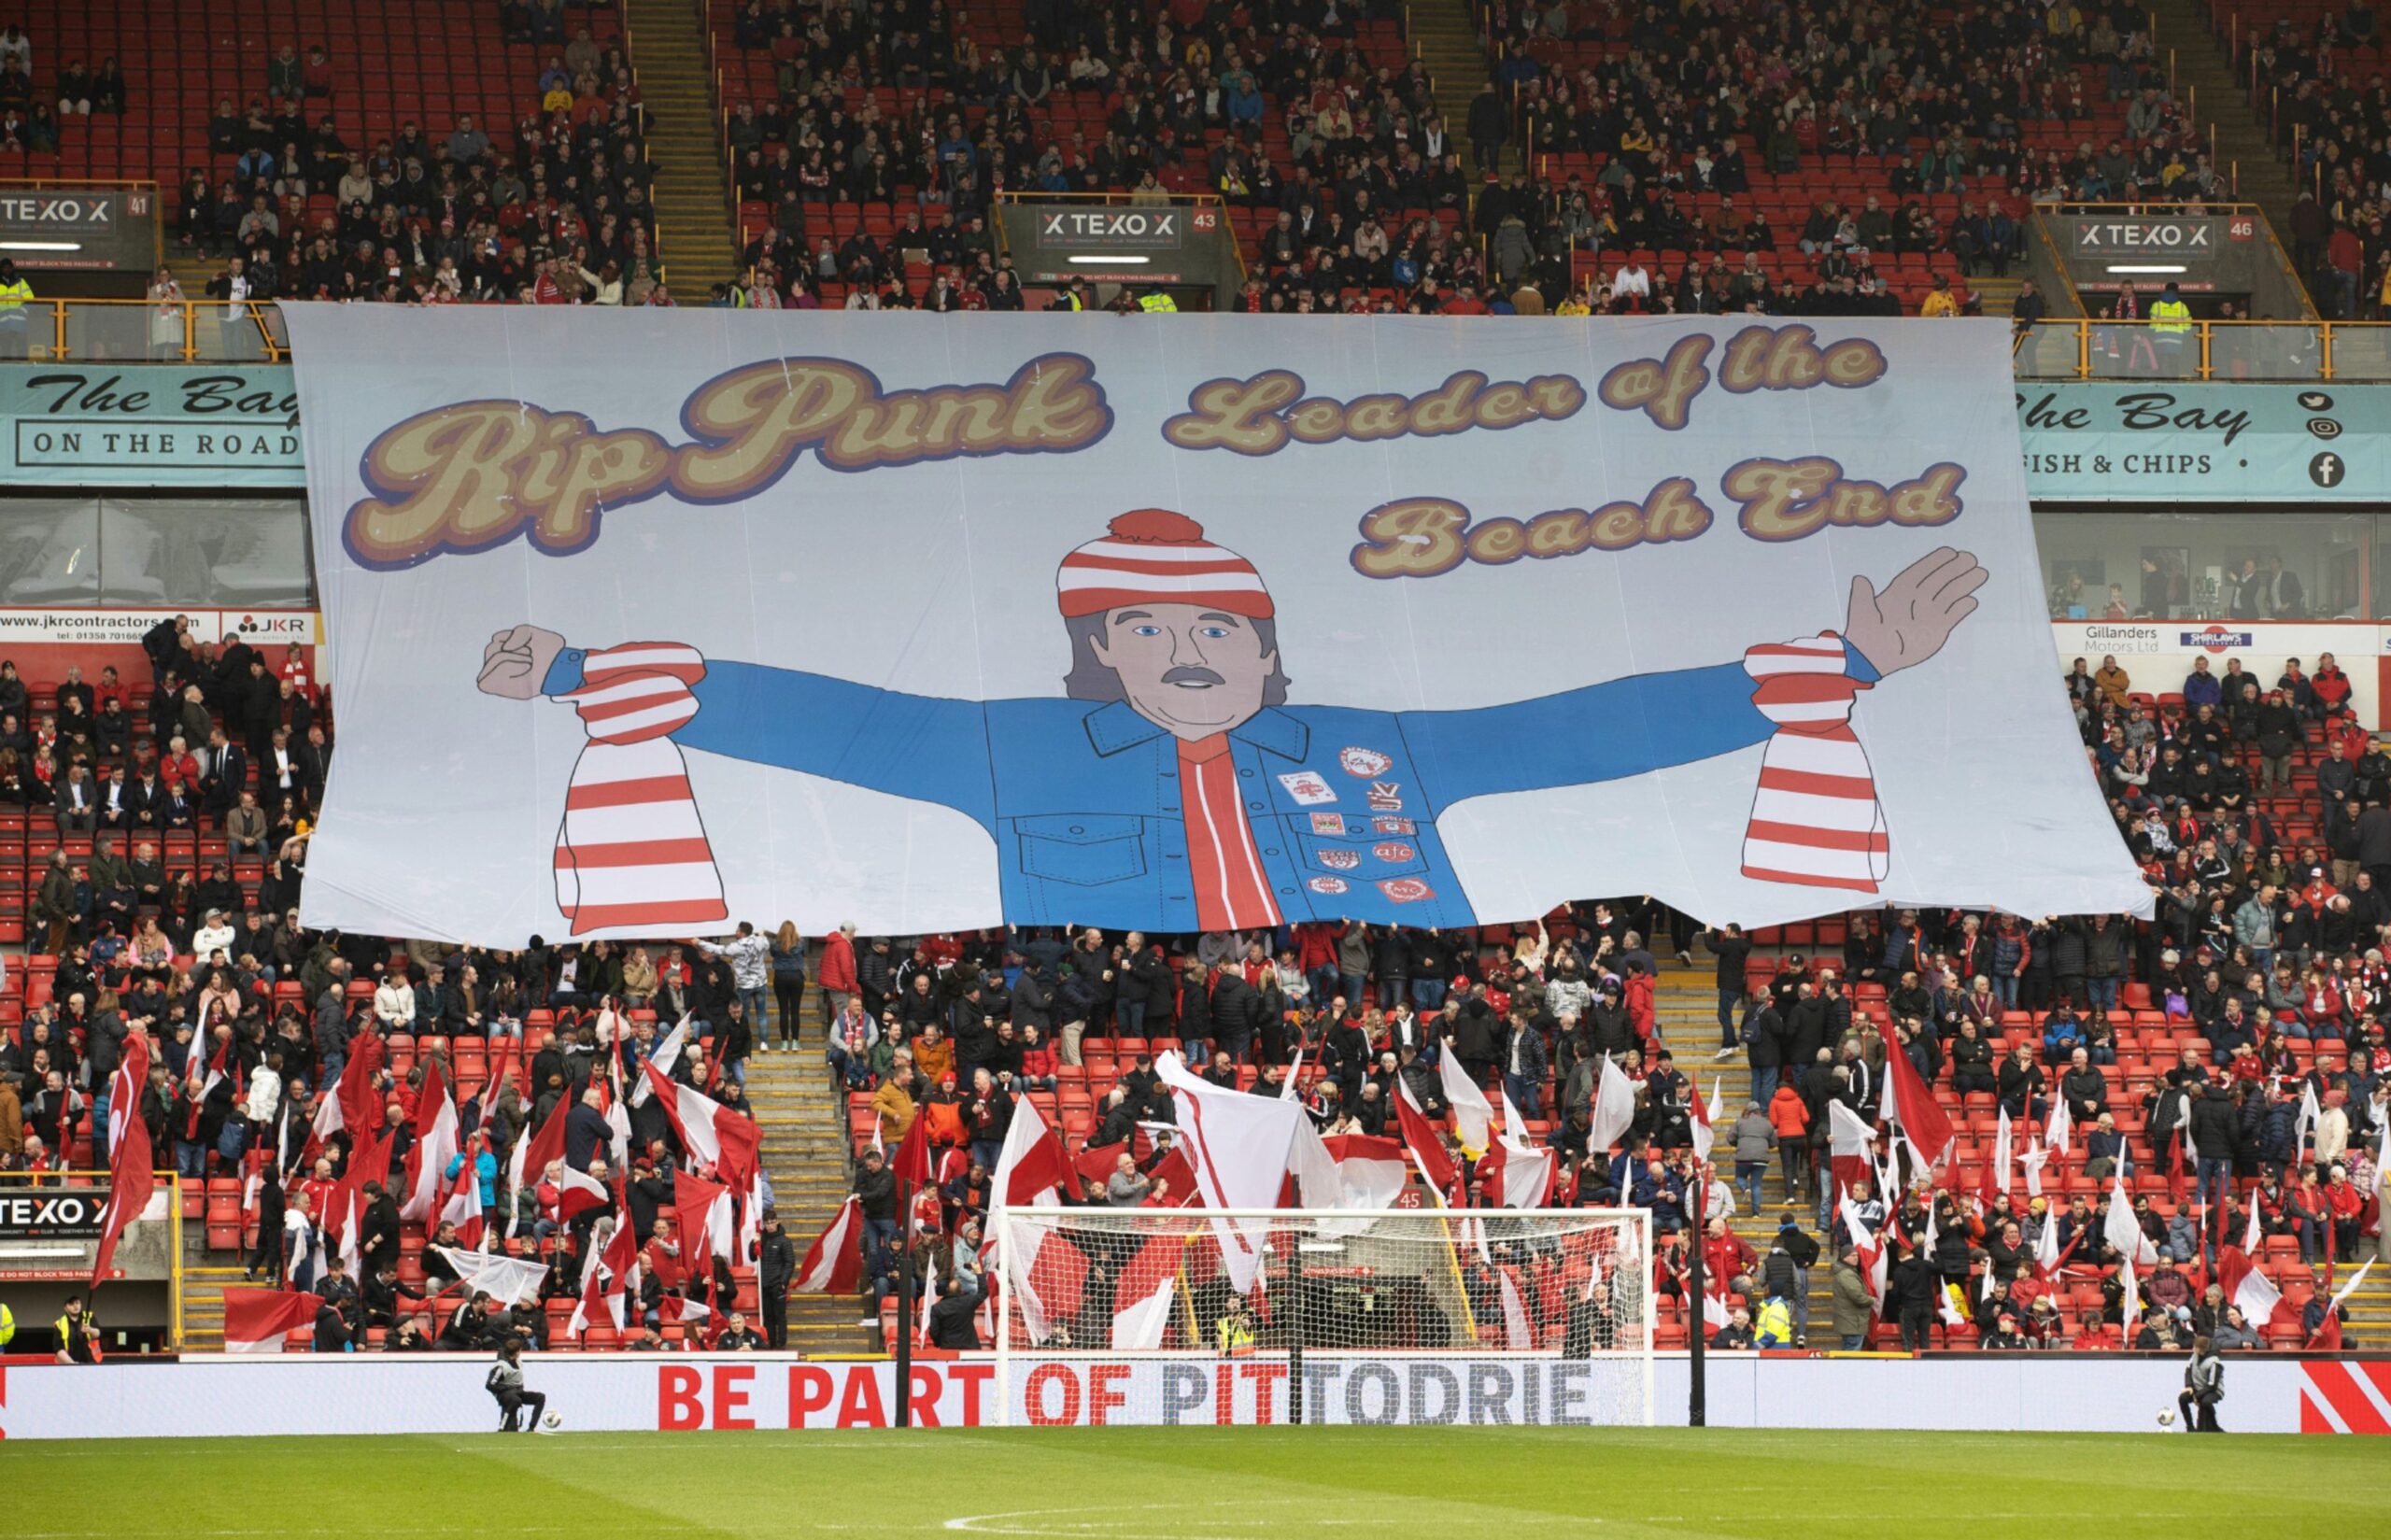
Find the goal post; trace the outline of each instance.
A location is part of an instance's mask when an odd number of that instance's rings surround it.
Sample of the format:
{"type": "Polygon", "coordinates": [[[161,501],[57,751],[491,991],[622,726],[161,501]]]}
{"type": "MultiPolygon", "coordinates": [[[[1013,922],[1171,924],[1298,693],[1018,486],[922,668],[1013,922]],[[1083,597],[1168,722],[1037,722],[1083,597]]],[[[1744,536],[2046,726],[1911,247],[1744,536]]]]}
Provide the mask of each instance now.
{"type": "Polygon", "coordinates": [[[1002,1421],[1013,1425],[1247,1425],[1276,1423],[1648,1425],[1654,1420],[1650,1215],[1644,1209],[1223,1209],[1004,1207],[995,1214],[997,1392],[1002,1421]]]}

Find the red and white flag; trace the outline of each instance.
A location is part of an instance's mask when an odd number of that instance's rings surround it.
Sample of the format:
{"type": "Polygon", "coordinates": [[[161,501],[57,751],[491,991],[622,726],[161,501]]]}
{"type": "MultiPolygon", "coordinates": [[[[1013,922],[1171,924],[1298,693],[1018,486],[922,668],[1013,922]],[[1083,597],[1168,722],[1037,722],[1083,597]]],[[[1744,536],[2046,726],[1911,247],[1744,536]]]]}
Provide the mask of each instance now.
{"type": "Polygon", "coordinates": [[[1405,1158],[1405,1146],[1399,1139],[1348,1134],[1324,1137],[1323,1142],[1337,1165],[1344,1199],[1340,1207],[1358,1209],[1384,1209],[1392,1208],[1409,1181],[1409,1168],[1405,1158]]]}
{"type": "Polygon", "coordinates": [[[1396,1079],[1396,1110],[1403,1142],[1440,1205],[1458,1179],[1457,1170],[1445,1150],[1435,1124],[1428,1120],[1413,1095],[1408,1083],[1399,1075],[1396,1079]]]}
{"type": "Polygon", "coordinates": [[[141,1217],[156,1189],[152,1140],[140,1110],[149,1071],[149,1044],[147,1030],[137,1027],[126,1033],[120,1049],[121,1058],[110,1083],[110,1115],[107,1127],[109,1194],[103,1216],[91,1282],[93,1289],[107,1279],[114,1250],[127,1223],[141,1217]]]}
{"type": "Polygon", "coordinates": [[[1175,1281],[1185,1243],[1179,1237],[1159,1234],[1149,1238],[1123,1270],[1116,1286],[1111,1345],[1114,1351],[1156,1350],[1163,1345],[1175,1298],[1175,1281]]]}
{"type": "Polygon", "coordinates": [[[1535,1330],[1511,1267],[1505,1266],[1497,1270],[1506,1333],[1506,1346],[1511,1351],[1534,1351],[1537,1346],[1535,1330]]]}
{"type": "Polygon", "coordinates": [[[1875,1177],[1874,1146],[1877,1137],[1876,1131],[1842,1101],[1829,1102],[1830,1126],[1829,1165],[1839,1194],[1854,1191],[1860,1179],[1875,1177]]]}
{"type": "Polygon", "coordinates": [[[446,1168],[460,1148],[457,1110],[448,1094],[437,1055],[425,1060],[425,1076],[419,1091],[414,1124],[414,1138],[404,1164],[405,1193],[401,1210],[403,1219],[429,1223],[442,1200],[446,1168]]]}
{"type": "Polygon", "coordinates": [[[696,1088],[679,1084],[651,1064],[644,1067],[650,1085],[658,1096],[686,1151],[696,1159],[712,1166],[729,1185],[743,1189],[750,1185],[757,1171],[761,1133],[752,1118],[725,1107],[696,1088]]]}
{"type": "Polygon", "coordinates": [[[2253,1262],[2242,1247],[2228,1245],[2220,1247],[2217,1264],[2217,1281],[2229,1302],[2239,1307],[2252,1330],[2266,1334],[2284,1300],[2280,1291],[2253,1262]]]}
{"type": "Polygon", "coordinates": [[[302,1328],[312,1328],[323,1300],[312,1293],[258,1288],[227,1287],[223,1290],[224,1349],[227,1353],[280,1353],[290,1332],[302,1328]]]}
{"type": "Polygon", "coordinates": [[[1547,1208],[1557,1173],[1557,1152],[1549,1149],[1536,1150],[1525,1141],[1525,1121],[1506,1092],[1503,1095],[1504,1127],[1478,1167],[1482,1178],[1493,1187],[1496,1202],[1503,1208],[1517,1209],[1547,1208]]]}
{"type": "MultiPolygon", "coordinates": [[[[543,1125],[532,1135],[518,1138],[509,1156],[509,1191],[517,1194],[537,1188],[551,1163],[563,1162],[567,1120],[573,1102],[560,1098],[543,1125]]],[[[559,1223],[568,1222],[576,1214],[605,1205],[610,1199],[606,1188],[586,1172],[576,1172],[559,1165],[558,1186],[560,1199],[559,1223]]],[[[519,1205],[510,1205],[509,1236],[519,1228],[519,1205]]]]}
{"type": "Polygon", "coordinates": [[[1706,1106],[1699,1095],[1697,1086],[1691,1108],[1691,1142],[1697,1161],[1707,1162],[1715,1143],[1718,1119],[1722,1115],[1721,1091],[1724,1081],[1716,1081],[1706,1106]]]}
{"type": "Polygon", "coordinates": [[[480,1151],[480,1140],[477,1135],[474,1143],[463,1151],[453,1181],[439,1214],[439,1220],[455,1225],[460,1244],[466,1250],[481,1250],[485,1227],[484,1210],[480,1201],[477,1162],[480,1151]]]}
{"type": "Polygon", "coordinates": [[[684,1171],[674,1178],[673,1213],[686,1264],[694,1279],[713,1287],[713,1273],[708,1258],[732,1259],[736,1245],[736,1234],[732,1212],[731,1189],[684,1171]]]}
{"type": "Polygon", "coordinates": [[[601,1253],[585,1264],[582,1291],[567,1330],[576,1338],[596,1323],[601,1310],[610,1325],[618,1330],[624,1324],[626,1296],[635,1297],[639,1285],[639,1251],[623,1187],[617,1183],[615,1206],[616,1223],[601,1253]]]}
{"type": "Polygon", "coordinates": [[[2315,1351],[2340,1351],[2342,1348],[2340,1314],[2345,1301],[2357,1288],[2378,1259],[2370,1259],[2330,1297],[2317,1329],[2305,1344],[2306,1349],[2315,1351]]]}
{"type": "Polygon", "coordinates": [[[1010,1206],[1045,1207],[1054,1204],[1071,1180],[1072,1166],[1060,1137],[1053,1131],[1035,1102],[1025,1095],[1017,1098],[991,1181],[992,1201],[1010,1206]]]}
{"type": "Polygon", "coordinates": [[[1850,1201],[1846,1192],[1838,1197],[1838,1210],[1845,1227],[1860,1258],[1860,1270],[1866,1280],[1873,1304],[1881,1317],[1889,1266],[1887,1249],[1879,1236],[1868,1230],[1861,1217],[1850,1201]]]}
{"type": "MultiPolygon", "coordinates": [[[[663,1070],[669,1078],[678,1062],[686,1046],[692,1017],[686,1011],[679,1022],[658,1044],[647,1062],[663,1070]]],[[[642,1106],[654,1094],[652,1084],[643,1076],[629,1088],[628,1100],[632,1107],[642,1106]]],[[[603,1040],[603,1019],[601,1015],[601,1040],[603,1040]]]]}
{"type": "Polygon", "coordinates": [[[1889,1122],[1897,1124],[1924,1168],[1933,1167],[1948,1151],[1956,1137],[1951,1121],[1921,1079],[1907,1053],[1897,1045],[1887,1054],[1884,1114],[1889,1122]]]}
{"type": "Polygon", "coordinates": [[[791,1288],[797,1293],[856,1293],[861,1282],[861,1198],[851,1194],[825,1230],[814,1240],[805,1254],[791,1288]]]}

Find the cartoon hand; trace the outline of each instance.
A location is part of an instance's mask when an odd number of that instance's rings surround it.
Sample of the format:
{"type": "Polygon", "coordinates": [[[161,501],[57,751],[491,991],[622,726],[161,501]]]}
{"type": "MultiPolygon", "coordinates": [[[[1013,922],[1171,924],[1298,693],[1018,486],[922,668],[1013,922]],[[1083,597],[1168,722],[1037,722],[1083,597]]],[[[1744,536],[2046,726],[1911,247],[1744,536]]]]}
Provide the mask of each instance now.
{"type": "Polygon", "coordinates": [[[485,693],[514,699],[530,699],[538,695],[551,665],[566,644],[563,636],[525,623],[494,633],[485,651],[484,664],[476,686],[485,693]]]}
{"type": "Polygon", "coordinates": [[[1882,673],[1888,675],[1927,660],[1941,649],[1951,631],[1978,607],[1974,593],[1989,576],[1973,555],[1942,546],[1902,572],[1880,593],[1864,574],[1853,578],[1844,639],[1882,673]]]}

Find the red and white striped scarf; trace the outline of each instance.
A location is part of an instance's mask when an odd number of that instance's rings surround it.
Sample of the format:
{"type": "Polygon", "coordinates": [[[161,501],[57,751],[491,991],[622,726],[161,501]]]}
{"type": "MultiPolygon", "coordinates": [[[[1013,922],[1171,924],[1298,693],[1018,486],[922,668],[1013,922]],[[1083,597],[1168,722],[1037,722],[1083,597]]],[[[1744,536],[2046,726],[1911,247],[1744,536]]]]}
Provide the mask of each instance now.
{"type": "Polygon", "coordinates": [[[1815,637],[1748,648],[1743,666],[1755,682],[1753,703],[1777,728],[1767,743],[1743,848],[1742,872],[1753,879],[1874,894],[1889,869],[1889,841],[1870,762],[1848,722],[1855,696],[1869,685],[1848,676],[1846,643],[1832,631],[1815,637]]]}
{"type": "Polygon", "coordinates": [[[700,709],[692,688],[705,674],[704,659],[694,649],[676,643],[635,643],[585,655],[582,685],[559,698],[573,702],[590,736],[572,777],[555,856],[558,904],[576,936],[605,927],[683,925],[728,918],[720,880],[679,749],[667,736],[692,719],[700,709]]]}

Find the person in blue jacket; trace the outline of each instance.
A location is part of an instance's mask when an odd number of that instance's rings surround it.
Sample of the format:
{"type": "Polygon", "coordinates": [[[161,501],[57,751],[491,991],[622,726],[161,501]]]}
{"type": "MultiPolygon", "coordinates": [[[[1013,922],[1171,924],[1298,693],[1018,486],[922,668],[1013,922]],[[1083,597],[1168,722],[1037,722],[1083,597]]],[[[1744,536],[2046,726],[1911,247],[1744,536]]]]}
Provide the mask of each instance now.
{"type": "Polygon", "coordinates": [[[1846,725],[1852,696],[1885,675],[1927,660],[1974,608],[1987,572],[1970,554],[1941,548],[1905,570],[1882,591],[1856,576],[1844,630],[1751,648],[1740,662],[1643,674],[1488,708],[1395,712],[1289,703],[1273,603],[1258,572],[1180,514],[1153,508],[1123,515],[1061,562],[1057,595],[1072,657],[1061,698],[980,701],[911,695],[801,671],[706,658],[679,643],[638,643],[590,652],[528,623],[499,630],[487,647],[478,687],[511,699],[545,695],[573,703],[592,735],[572,785],[559,853],[560,903],[575,928],[707,920],[725,912],[685,773],[658,741],[954,807],[978,821],[998,846],[1004,918],[1016,925],[1074,924],[1168,932],[1232,930],[1322,918],[1452,928],[1477,920],[1437,829],[1441,813],[1472,798],[1608,781],[1799,737],[1765,756],[1743,865],[1747,876],[1870,893],[1884,871],[1886,839],[1864,754],[1846,725]]]}

